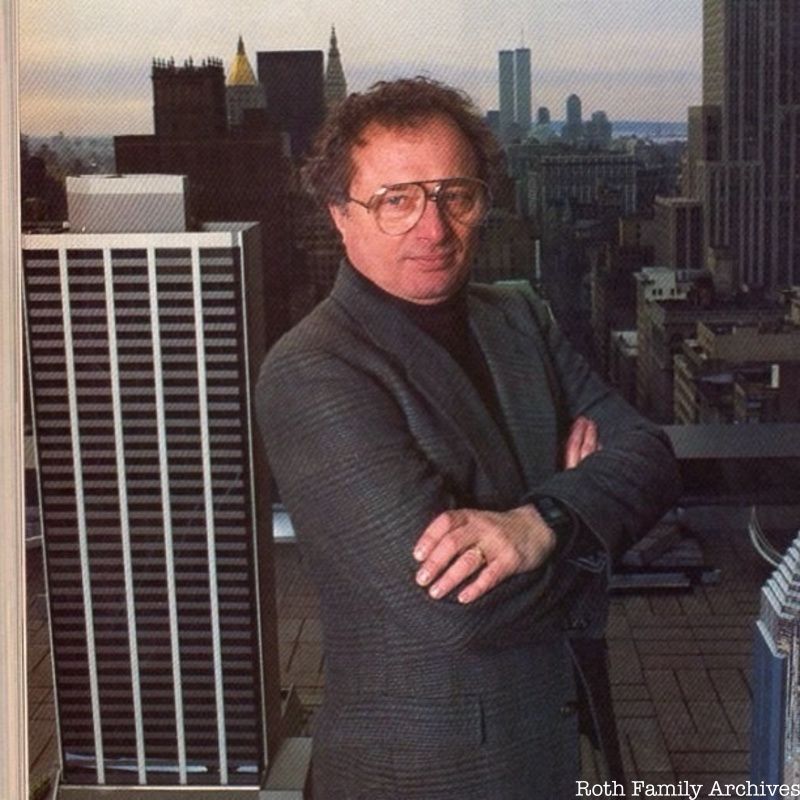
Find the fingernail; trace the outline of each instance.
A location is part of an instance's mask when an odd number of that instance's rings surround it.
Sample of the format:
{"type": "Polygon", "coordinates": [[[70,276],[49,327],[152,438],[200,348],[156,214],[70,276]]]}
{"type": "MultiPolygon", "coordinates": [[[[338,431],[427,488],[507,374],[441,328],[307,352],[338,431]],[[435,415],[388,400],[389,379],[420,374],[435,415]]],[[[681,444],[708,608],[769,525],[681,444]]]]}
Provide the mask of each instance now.
{"type": "Polygon", "coordinates": [[[413,556],[418,562],[424,559],[425,555],[423,547],[419,546],[413,552],[413,556]]]}
{"type": "Polygon", "coordinates": [[[470,596],[468,592],[464,591],[458,595],[458,601],[463,604],[467,604],[470,600],[470,596]]]}
{"type": "Polygon", "coordinates": [[[431,588],[429,593],[432,598],[437,599],[441,596],[442,592],[440,585],[436,585],[431,588]]]}
{"type": "Polygon", "coordinates": [[[418,584],[423,586],[427,584],[430,580],[430,575],[428,571],[422,568],[417,574],[416,579],[418,584]]]}

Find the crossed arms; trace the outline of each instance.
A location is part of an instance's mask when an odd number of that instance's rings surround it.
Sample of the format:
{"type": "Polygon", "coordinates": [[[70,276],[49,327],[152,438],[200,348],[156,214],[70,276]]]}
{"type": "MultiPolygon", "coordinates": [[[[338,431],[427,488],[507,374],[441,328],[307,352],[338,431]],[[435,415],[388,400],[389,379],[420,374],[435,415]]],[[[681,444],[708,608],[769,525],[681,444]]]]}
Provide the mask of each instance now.
{"type": "MultiPolygon", "coordinates": [[[[414,547],[413,553],[420,566],[416,574],[416,582],[421,586],[429,587],[429,595],[434,599],[441,599],[470,578],[474,578],[458,592],[457,598],[460,603],[470,603],[483,595],[509,576],[537,569],[556,549],[556,534],[543,519],[534,505],[526,504],[505,512],[484,511],[475,509],[460,509],[444,512],[435,518],[422,534],[414,547]]],[[[601,448],[595,423],[586,417],[579,417],[573,422],[565,445],[563,462],[565,470],[577,467],[582,460],[601,448]]]]}
{"type": "MultiPolygon", "coordinates": [[[[455,649],[532,640],[552,624],[570,591],[560,560],[548,557],[553,545],[552,533],[522,497],[516,506],[497,512],[465,511],[450,482],[432,463],[413,436],[400,402],[379,379],[354,362],[346,331],[336,330],[331,338],[338,346],[322,345],[314,335],[294,337],[274,349],[263,368],[257,395],[259,420],[272,467],[298,535],[321,585],[350,586],[417,636],[455,649]],[[448,589],[457,584],[459,575],[442,572],[456,554],[467,550],[478,542],[489,563],[477,573],[481,582],[460,599],[448,589]],[[429,590],[437,584],[446,579],[440,595],[444,602],[433,602],[429,590]],[[420,567],[429,570],[428,590],[418,585],[420,567]]],[[[663,435],[599,382],[551,325],[544,330],[545,343],[563,385],[569,418],[589,417],[597,429],[566,448],[565,468],[531,491],[560,500],[589,528],[602,548],[613,555],[668,509],[678,490],[674,459],[663,435]],[[599,434],[602,450],[591,441],[599,434]]]]}

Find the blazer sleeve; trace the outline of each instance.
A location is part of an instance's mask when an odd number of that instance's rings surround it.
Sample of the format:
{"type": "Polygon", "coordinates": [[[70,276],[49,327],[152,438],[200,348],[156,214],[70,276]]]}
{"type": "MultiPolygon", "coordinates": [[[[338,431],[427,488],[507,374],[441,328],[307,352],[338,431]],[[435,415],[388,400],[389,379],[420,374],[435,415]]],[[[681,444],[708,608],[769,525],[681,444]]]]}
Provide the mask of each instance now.
{"type": "Polygon", "coordinates": [[[542,355],[551,368],[570,421],[582,415],[591,418],[597,425],[602,448],[582,461],[576,468],[557,472],[530,493],[528,497],[547,496],[556,498],[574,512],[593,534],[612,558],[620,555],[657,521],[679,498],[680,482],[677,464],[669,439],[659,426],[646,419],[617,393],[608,387],[572,347],[561,332],[548,307],[530,291],[524,293],[542,335],[545,351],[542,355]]]}
{"type": "Polygon", "coordinates": [[[452,649],[518,644],[563,631],[563,591],[551,596],[549,583],[554,567],[551,562],[531,572],[513,576],[473,603],[462,606],[452,594],[435,602],[414,580],[416,566],[411,549],[423,530],[438,513],[457,505],[445,482],[418,448],[395,399],[376,379],[337,355],[277,345],[263,366],[256,394],[257,414],[268,458],[296,532],[318,579],[362,594],[417,639],[452,649]]]}

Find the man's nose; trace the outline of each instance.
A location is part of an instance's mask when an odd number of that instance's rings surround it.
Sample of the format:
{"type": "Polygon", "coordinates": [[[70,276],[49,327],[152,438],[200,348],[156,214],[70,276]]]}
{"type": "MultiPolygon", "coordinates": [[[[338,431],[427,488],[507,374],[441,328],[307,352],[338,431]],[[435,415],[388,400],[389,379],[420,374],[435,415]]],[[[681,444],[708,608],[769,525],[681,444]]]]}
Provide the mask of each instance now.
{"type": "Polygon", "coordinates": [[[452,227],[443,206],[435,199],[428,197],[427,202],[422,215],[419,221],[415,227],[418,236],[435,241],[440,241],[449,238],[452,234],[452,227]]]}

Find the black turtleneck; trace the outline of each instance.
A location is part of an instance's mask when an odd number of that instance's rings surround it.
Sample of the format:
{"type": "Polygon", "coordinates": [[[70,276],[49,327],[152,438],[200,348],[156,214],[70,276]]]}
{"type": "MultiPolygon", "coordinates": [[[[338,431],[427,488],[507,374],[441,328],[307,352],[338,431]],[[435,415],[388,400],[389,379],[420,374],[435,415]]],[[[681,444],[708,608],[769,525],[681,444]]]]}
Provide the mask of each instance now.
{"type": "Polygon", "coordinates": [[[347,262],[345,262],[364,288],[374,295],[382,298],[397,308],[418,328],[444,348],[465,373],[477,391],[490,414],[504,432],[504,421],[489,367],[469,324],[468,288],[466,283],[456,293],[440,302],[431,304],[420,304],[397,297],[384,290],[347,262]]]}
{"type": "MultiPolygon", "coordinates": [[[[447,351],[453,359],[463,370],[477,391],[489,413],[500,429],[513,453],[513,447],[505,426],[505,422],[489,367],[469,324],[468,287],[466,283],[452,296],[436,304],[420,304],[405,300],[387,292],[365,276],[345,260],[344,264],[367,291],[396,307],[414,324],[447,351]]],[[[581,527],[575,514],[555,498],[543,497],[532,491],[525,501],[532,503],[543,516],[548,513],[548,508],[555,508],[558,521],[550,514],[545,520],[553,529],[556,534],[556,548],[553,553],[554,558],[572,549],[581,527]]],[[[582,536],[580,546],[572,553],[576,557],[594,551],[597,547],[588,536],[582,536]]]]}

